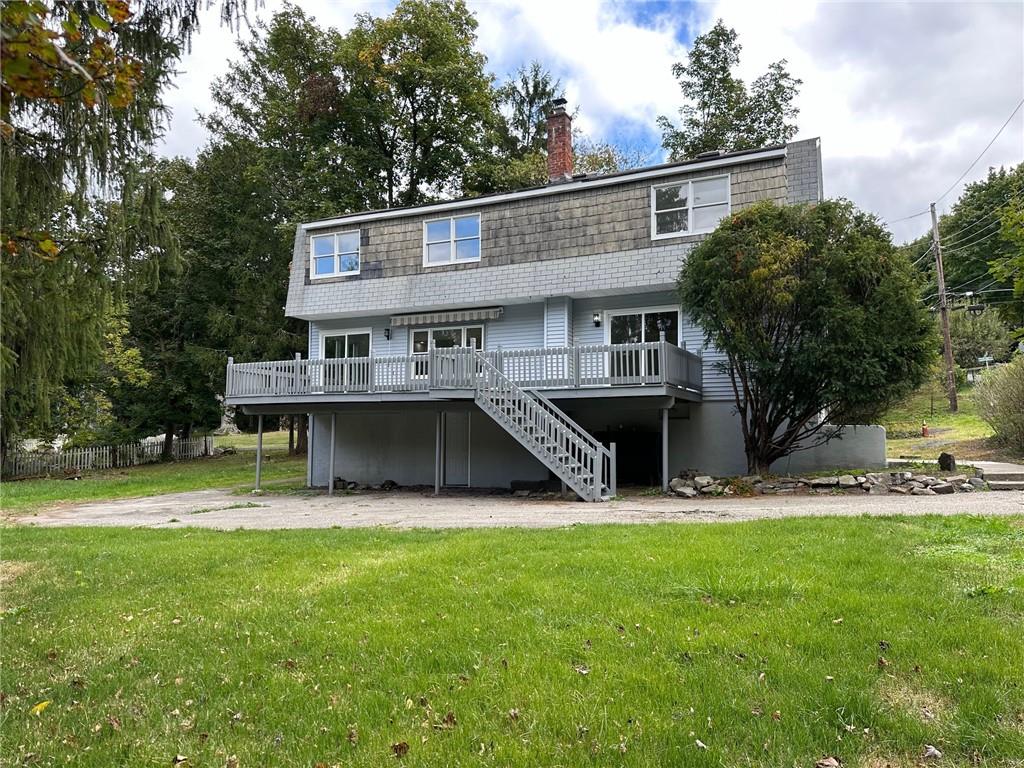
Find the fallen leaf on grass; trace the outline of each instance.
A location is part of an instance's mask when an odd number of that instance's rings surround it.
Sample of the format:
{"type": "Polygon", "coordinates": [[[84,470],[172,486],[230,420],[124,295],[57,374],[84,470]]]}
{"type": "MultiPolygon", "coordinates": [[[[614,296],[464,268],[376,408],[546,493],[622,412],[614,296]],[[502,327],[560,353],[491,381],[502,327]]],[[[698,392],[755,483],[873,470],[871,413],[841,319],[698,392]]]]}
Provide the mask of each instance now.
{"type": "Polygon", "coordinates": [[[232,754],[226,759],[225,768],[239,768],[240,763],[237,755],[232,754]]]}
{"type": "Polygon", "coordinates": [[[822,758],[815,763],[815,768],[840,768],[842,764],[838,758],[831,756],[827,756],[822,758]]]}
{"type": "Polygon", "coordinates": [[[923,757],[925,759],[942,759],[942,752],[935,747],[931,745],[926,744],[924,748],[923,757]]]}
{"type": "Polygon", "coordinates": [[[590,673],[590,668],[585,665],[579,665],[574,667],[575,671],[581,675],[585,676],[590,673]]]}
{"type": "Polygon", "coordinates": [[[351,745],[355,745],[358,741],[358,729],[354,726],[350,726],[347,731],[347,740],[351,745]]]}
{"type": "Polygon", "coordinates": [[[38,703],[31,708],[30,713],[34,715],[38,716],[50,706],[52,700],[45,700],[38,703]]]}
{"type": "Polygon", "coordinates": [[[877,663],[878,669],[882,669],[889,666],[889,662],[884,656],[879,656],[877,663]]]}
{"type": "Polygon", "coordinates": [[[179,754],[174,757],[172,761],[172,765],[176,766],[180,766],[188,763],[188,758],[183,755],[179,754]]]}
{"type": "Polygon", "coordinates": [[[409,747],[408,743],[403,741],[398,743],[392,744],[391,748],[393,753],[397,758],[401,758],[405,756],[409,751],[409,747]]]}
{"type": "Polygon", "coordinates": [[[695,739],[695,744],[699,749],[706,750],[708,749],[707,745],[699,739],[695,739]]]}
{"type": "Polygon", "coordinates": [[[448,730],[454,728],[456,724],[456,719],[452,711],[448,711],[440,722],[433,724],[433,728],[439,730],[448,730]]]}
{"type": "Polygon", "coordinates": [[[514,721],[518,720],[519,716],[519,710],[515,708],[509,709],[508,715],[511,720],[514,721]]]}

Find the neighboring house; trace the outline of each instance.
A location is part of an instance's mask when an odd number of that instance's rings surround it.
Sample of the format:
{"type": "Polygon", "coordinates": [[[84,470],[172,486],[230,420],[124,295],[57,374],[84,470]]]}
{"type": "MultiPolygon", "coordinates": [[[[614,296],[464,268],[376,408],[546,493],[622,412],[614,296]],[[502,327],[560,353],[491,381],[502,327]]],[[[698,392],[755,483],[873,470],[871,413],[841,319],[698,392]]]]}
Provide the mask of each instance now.
{"type": "MultiPolygon", "coordinates": [[[[255,414],[310,413],[308,484],[333,487],[333,477],[369,484],[392,480],[402,485],[501,487],[558,478],[589,500],[606,495],[619,483],[663,484],[680,469],[691,468],[718,475],[745,471],[741,432],[728,377],[719,368],[720,355],[704,346],[703,332],[681,313],[674,285],[686,253],[725,216],[764,198],[782,203],[815,202],[822,197],[820,142],[815,139],[742,152],[704,154],[692,160],[597,176],[573,175],[570,118],[561,101],[549,117],[548,184],[538,188],[411,207],[366,212],[300,225],[296,234],[286,314],[309,321],[309,359],[228,364],[226,402],[255,414]]],[[[860,427],[825,447],[798,454],[779,470],[884,463],[884,431],[860,427]]]]}

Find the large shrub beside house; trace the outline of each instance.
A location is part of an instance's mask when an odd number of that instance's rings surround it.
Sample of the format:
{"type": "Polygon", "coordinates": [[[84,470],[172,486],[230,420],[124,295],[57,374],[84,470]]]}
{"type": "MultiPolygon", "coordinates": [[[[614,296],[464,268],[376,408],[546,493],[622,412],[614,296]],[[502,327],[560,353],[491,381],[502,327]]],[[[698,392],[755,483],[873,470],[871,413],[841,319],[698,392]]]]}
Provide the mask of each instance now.
{"type": "Polygon", "coordinates": [[[781,206],[765,201],[724,219],[720,226],[691,252],[678,278],[682,306],[705,331],[708,342],[724,353],[742,429],[749,471],[766,472],[773,462],[797,450],[811,448],[842,433],[822,428],[827,424],[864,423],[874,420],[888,405],[917,386],[925,377],[934,354],[933,322],[918,300],[909,261],[895,250],[887,231],[872,217],[845,201],[826,201],[815,205],[781,206]]]}

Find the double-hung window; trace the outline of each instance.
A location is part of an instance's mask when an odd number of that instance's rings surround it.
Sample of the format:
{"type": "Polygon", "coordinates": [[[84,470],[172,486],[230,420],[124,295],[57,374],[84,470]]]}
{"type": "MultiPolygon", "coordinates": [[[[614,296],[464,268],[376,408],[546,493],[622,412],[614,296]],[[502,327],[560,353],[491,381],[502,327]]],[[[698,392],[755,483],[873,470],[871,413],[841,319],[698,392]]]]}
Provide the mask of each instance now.
{"type": "Polygon", "coordinates": [[[435,266],[479,261],[481,252],[480,231],[480,214],[435,219],[424,222],[423,266],[435,266]]]}
{"type": "Polygon", "coordinates": [[[729,175],[720,176],[651,187],[651,221],[652,239],[656,239],[706,233],[716,229],[718,222],[730,212],[729,175]]]}
{"type": "Polygon", "coordinates": [[[358,275],[360,270],[360,232],[354,231],[311,236],[311,257],[310,276],[312,280],[328,277],[358,275]]]}

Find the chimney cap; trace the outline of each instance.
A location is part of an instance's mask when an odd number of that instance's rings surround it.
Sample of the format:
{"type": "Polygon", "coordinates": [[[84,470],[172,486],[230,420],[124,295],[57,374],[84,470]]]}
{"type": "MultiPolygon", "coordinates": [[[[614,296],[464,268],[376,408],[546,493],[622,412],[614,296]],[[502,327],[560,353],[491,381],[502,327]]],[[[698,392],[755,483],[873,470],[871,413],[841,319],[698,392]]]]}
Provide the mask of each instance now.
{"type": "Polygon", "coordinates": [[[555,98],[548,103],[548,106],[552,112],[560,111],[564,111],[567,103],[567,99],[563,98],[555,98]]]}

